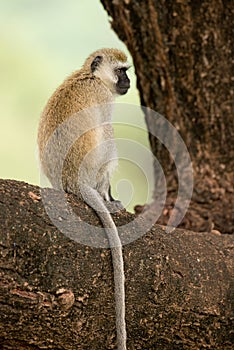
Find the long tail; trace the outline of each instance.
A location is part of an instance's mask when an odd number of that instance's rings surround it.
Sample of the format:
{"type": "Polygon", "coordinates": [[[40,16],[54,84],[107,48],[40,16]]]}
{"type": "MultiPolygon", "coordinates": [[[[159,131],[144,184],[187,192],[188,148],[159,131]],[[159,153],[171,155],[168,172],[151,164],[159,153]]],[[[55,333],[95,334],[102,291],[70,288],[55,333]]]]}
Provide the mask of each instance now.
{"type": "Polygon", "coordinates": [[[125,289],[124,285],[125,281],[124,274],[124,266],[122,248],[121,240],[120,240],[117,229],[114,222],[99,193],[94,189],[86,185],[81,188],[82,195],[86,203],[92,207],[97,213],[99,217],[103,224],[106,233],[108,238],[111,249],[114,274],[115,298],[116,320],[117,340],[118,346],[118,350],[126,350],[126,338],[125,307],[125,289]]]}

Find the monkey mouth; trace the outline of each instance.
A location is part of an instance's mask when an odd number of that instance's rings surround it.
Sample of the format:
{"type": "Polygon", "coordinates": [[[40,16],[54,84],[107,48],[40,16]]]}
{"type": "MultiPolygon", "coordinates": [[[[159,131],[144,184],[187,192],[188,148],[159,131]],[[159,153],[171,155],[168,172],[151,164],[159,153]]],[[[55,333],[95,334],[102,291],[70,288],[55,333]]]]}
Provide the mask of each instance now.
{"type": "Polygon", "coordinates": [[[119,95],[123,95],[126,94],[130,86],[118,86],[117,91],[117,92],[119,95]]]}

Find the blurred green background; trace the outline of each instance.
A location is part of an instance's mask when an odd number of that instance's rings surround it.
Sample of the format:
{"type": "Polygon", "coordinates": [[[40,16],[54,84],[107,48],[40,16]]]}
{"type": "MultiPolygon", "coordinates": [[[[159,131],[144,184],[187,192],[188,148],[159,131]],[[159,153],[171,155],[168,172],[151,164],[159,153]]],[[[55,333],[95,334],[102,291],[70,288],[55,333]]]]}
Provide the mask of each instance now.
{"type": "MultiPolygon", "coordinates": [[[[91,52],[103,47],[114,47],[122,49],[127,52],[126,48],[111,29],[108,17],[99,0],[0,0],[0,178],[16,179],[35,184],[40,184],[36,148],[37,127],[40,115],[48,99],[58,85],[73,71],[80,68],[86,58],[91,52]]],[[[115,191],[115,185],[121,177],[128,178],[135,190],[133,195],[125,187],[126,181],[122,183],[123,191],[127,197],[122,199],[131,211],[134,204],[145,203],[148,195],[147,180],[141,169],[130,162],[123,160],[113,180],[113,186],[115,191]]],[[[122,126],[116,127],[117,137],[131,137],[141,144],[148,146],[148,138],[147,133],[139,129],[129,130],[122,126]]],[[[132,87],[127,95],[117,100],[121,102],[139,105],[138,93],[135,87],[135,77],[133,66],[129,73],[132,87]]],[[[143,115],[138,115],[138,123],[145,129],[143,115]]],[[[126,112],[126,122],[128,117],[126,112]]]]}

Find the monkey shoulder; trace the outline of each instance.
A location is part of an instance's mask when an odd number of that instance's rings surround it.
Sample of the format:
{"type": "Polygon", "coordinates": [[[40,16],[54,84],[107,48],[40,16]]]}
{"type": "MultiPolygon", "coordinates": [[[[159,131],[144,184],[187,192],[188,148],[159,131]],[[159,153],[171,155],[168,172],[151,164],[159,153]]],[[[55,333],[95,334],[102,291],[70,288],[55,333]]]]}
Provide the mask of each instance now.
{"type": "Polygon", "coordinates": [[[108,104],[108,103],[112,102],[113,96],[109,89],[105,86],[101,79],[95,76],[91,73],[88,73],[77,71],[67,78],[56,90],[49,100],[43,114],[50,123],[59,123],[64,121],[68,117],[81,110],[98,105],[108,104]]]}
{"type": "Polygon", "coordinates": [[[85,100],[88,105],[92,105],[95,103],[108,103],[113,97],[112,93],[99,77],[96,76],[91,73],[81,72],[83,71],[77,71],[68,78],[66,82],[66,90],[78,98],[82,98],[82,104],[85,100]]]}

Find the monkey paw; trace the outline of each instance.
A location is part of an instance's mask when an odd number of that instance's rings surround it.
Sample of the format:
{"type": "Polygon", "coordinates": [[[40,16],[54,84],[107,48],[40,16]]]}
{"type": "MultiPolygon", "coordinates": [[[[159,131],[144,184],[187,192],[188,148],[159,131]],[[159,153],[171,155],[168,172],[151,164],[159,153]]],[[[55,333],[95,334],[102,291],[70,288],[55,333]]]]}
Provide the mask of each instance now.
{"type": "Polygon", "coordinates": [[[105,204],[109,212],[112,213],[120,211],[124,209],[125,209],[122,203],[118,200],[115,200],[111,201],[105,201],[105,204]]]}

